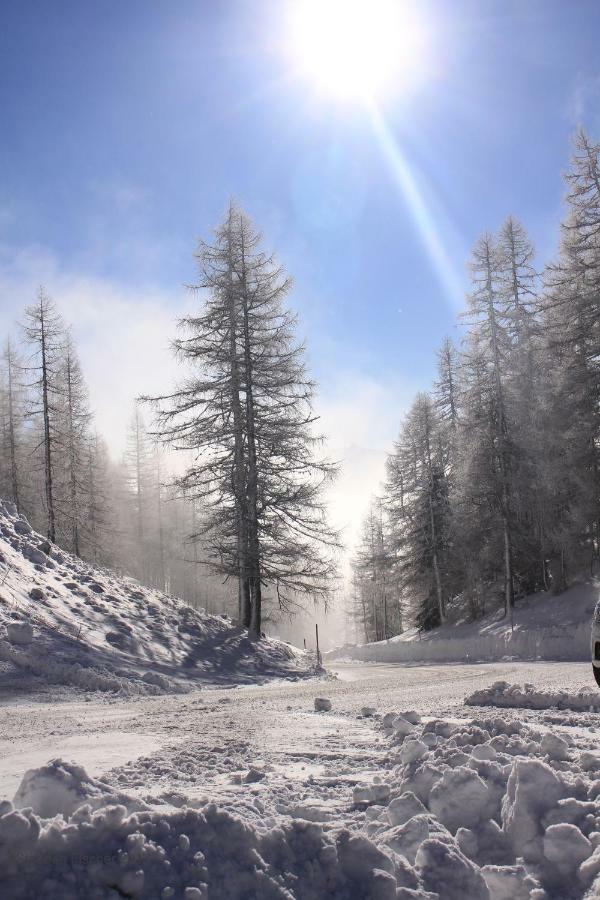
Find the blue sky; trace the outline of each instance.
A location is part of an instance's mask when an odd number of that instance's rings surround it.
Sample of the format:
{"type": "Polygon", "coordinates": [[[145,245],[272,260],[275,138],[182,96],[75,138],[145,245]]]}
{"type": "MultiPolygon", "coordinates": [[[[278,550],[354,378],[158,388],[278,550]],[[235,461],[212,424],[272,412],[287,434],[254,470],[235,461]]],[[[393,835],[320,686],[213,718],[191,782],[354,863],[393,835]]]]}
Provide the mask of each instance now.
{"type": "Polygon", "coordinates": [[[128,404],[141,385],[144,365],[165,349],[170,320],[187,302],[182,285],[194,279],[192,255],[197,236],[207,236],[233,194],[254,218],[295,279],[294,298],[309,345],[311,365],[322,385],[325,424],[333,428],[335,450],[362,447],[349,471],[361,478],[361,459],[372,480],[413,389],[427,386],[433,374],[435,348],[454,327],[460,302],[447,283],[464,285],[469,249],[483,229],[496,229],[510,212],[524,221],[544,260],[555,248],[570,135],[580,120],[599,138],[600,4],[591,0],[509,0],[425,2],[417,5],[426,36],[421,78],[411,90],[389,95],[379,109],[392,144],[401,154],[430,231],[425,234],[361,103],[339,103],[316,93],[305,79],[294,76],[284,43],[286,3],[255,0],[152,0],[58,0],[52,3],[4,1],[0,34],[0,329],[7,329],[41,278],[74,323],[89,367],[92,398],[104,427],[120,427],[123,416],[111,418],[109,405],[128,404]],[[433,233],[452,269],[442,277],[427,245],[433,233]],[[117,400],[115,383],[104,377],[108,362],[121,375],[117,400]],[[140,357],[136,368],[127,354],[140,357]]]}

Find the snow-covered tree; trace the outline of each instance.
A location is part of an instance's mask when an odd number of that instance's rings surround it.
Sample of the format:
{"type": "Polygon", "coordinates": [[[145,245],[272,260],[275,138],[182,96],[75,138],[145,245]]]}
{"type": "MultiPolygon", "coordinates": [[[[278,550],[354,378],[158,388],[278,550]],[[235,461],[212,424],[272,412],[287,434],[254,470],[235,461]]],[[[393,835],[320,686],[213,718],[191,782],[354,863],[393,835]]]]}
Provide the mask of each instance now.
{"type": "Polygon", "coordinates": [[[306,374],[302,346],[295,341],[296,319],[284,305],[291,283],[275,259],[260,248],[261,240],[246,216],[232,204],[212,243],[201,243],[197,255],[200,273],[198,288],[206,293],[201,311],[180,321],[182,335],[173,343],[178,357],[194,366],[193,372],[172,395],[159,398],[159,429],[164,439],[195,454],[194,462],[178,480],[179,489],[203,508],[202,538],[210,553],[213,570],[239,581],[239,617],[255,637],[261,633],[262,588],[269,584],[283,607],[292,604],[297,596],[327,597],[335,567],[330,550],[338,541],[327,525],[322,489],[336,469],[318,455],[319,436],[314,432],[313,383],[306,374]]]}

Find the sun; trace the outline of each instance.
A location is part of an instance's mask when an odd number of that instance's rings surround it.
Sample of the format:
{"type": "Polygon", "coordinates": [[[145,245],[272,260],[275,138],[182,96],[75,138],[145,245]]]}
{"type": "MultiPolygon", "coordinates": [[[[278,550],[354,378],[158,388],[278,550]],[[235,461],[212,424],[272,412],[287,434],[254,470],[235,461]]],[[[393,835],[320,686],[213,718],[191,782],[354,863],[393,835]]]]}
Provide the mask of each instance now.
{"type": "Polygon", "coordinates": [[[422,42],[421,30],[409,4],[400,0],[291,0],[289,25],[292,53],[301,74],[309,79],[321,90],[345,100],[363,97],[372,100],[384,93],[397,90],[416,74],[421,62],[422,42]]]}

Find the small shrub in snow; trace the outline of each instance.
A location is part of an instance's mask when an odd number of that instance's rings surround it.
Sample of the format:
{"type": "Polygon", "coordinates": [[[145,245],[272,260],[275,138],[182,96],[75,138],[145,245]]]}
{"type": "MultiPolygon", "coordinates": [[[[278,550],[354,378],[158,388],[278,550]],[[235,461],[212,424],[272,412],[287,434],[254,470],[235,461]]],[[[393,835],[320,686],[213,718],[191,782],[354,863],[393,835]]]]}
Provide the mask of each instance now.
{"type": "Polygon", "coordinates": [[[14,521],[13,526],[15,532],[19,535],[28,535],[32,533],[33,530],[25,518],[20,517],[14,521]]]}

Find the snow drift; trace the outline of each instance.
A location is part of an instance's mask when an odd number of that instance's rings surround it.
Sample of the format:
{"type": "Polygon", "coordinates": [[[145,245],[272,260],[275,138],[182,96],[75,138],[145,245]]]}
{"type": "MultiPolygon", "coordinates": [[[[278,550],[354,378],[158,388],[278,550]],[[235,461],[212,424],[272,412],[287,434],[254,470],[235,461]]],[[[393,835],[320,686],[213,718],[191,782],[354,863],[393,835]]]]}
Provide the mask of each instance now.
{"type": "Polygon", "coordinates": [[[387,640],[355,646],[346,646],[325,654],[325,659],[348,659],[378,662],[416,662],[420,663],[489,661],[505,659],[582,661],[590,659],[590,640],[592,616],[600,594],[600,583],[595,580],[574,587],[558,596],[542,594],[520,600],[515,609],[514,626],[499,610],[476,622],[460,622],[449,624],[422,634],[413,628],[396,637],[387,640]]]}
{"type": "Polygon", "coordinates": [[[68,554],[35,533],[11,503],[0,501],[0,688],[43,689],[49,683],[66,685],[80,689],[145,694],[185,690],[196,684],[248,682],[274,676],[299,677],[309,672],[309,657],[282,642],[268,639],[253,643],[225,617],[211,615],[132,580],[92,566],[68,554]]]}

